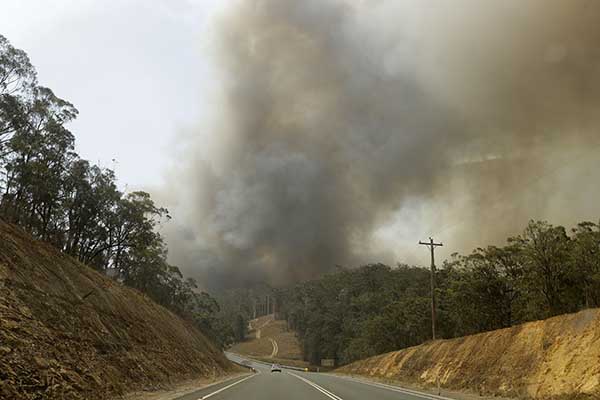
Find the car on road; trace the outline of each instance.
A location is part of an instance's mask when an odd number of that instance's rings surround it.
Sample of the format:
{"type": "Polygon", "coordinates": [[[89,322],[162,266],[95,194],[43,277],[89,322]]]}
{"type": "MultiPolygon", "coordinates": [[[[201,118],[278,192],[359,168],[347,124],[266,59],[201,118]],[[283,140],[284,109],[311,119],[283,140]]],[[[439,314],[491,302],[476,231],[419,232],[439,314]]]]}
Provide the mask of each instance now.
{"type": "Polygon", "coordinates": [[[271,372],[280,372],[280,373],[282,372],[281,367],[277,364],[272,364],[271,368],[271,372]]]}

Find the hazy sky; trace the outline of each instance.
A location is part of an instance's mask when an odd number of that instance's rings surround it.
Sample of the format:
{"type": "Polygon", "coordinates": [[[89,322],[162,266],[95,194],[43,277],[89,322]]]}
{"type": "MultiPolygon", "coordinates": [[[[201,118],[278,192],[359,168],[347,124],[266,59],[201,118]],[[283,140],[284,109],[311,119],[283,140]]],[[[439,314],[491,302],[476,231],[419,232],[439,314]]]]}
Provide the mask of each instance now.
{"type": "Polygon", "coordinates": [[[13,45],[26,51],[38,72],[40,83],[53,89],[57,95],[73,103],[81,113],[70,127],[77,139],[77,149],[82,157],[116,170],[120,185],[127,188],[159,185],[172,158],[165,148],[175,140],[177,133],[191,126],[201,118],[208,92],[214,83],[211,78],[209,60],[204,49],[211,41],[211,18],[219,7],[219,0],[3,0],[0,16],[0,33],[9,39],[13,45]]]}
{"type": "MultiPolygon", "coordinates": [[[[210,136],[197,126],[207,119],[217,106],[211,101],[220,84],[212,70],[215,66],[211,47],[217,40],[216,19],[229,2],[212,0],[3,0],[0,16],[0,32],[16,47],[26,51],[37,71],[40,83],[51,88],[57,95],[73,103],[81,113],[70,127],[76,138],[77,150],[82,157],[116,171],[120,187],[129,190],[140,188],[151,191],[162,205],[173,206],[164,202],[159,189],[167,178],[172,179],[180,163],[178,143],[191,143],[178,140],[187,133],[210,136]]],[[[399,233],[412,243],[414,231],[400,232],[395,228],[393,233],[383,235],[398,239],[399,233]]],[[[415,252],[422,261],[426,262],[426,252],[415,252]]],[[[175,218],[180,219],[175,208],[175,218]]]]}
{"type": "MultiPolygon", "coordinates": [[[[57,95],[73,103],[81,113],[69,127],[76,136],[77,151],[84,158],[115,170],[121,188],[130,190],[140,188],[151,191],[162,205],[173,206],[164,202],[158,190],[181,162],[177,156],[180,152],[176,145],[183,134],[191,132],[196,136],[203,134],[198,124],[210,117],[212,92],[217,91],[220,83],[211,69],[215,68],[211,48],[216,39],[215,20],[225,7],[234,2],[211,0],[3,0],[0,16],[0,32],[16,47],[26,51],[37,71],[40,83],[51,88],[57,95]]],[[[412,229],[402,227],[382,236],[405,237],[411,244],[414,240],[412,229]]],[[[427,262],[426,252],[415,251],[417,258],[427,262]]],[[[405,217],[414,219],[414,215],[404,213],[405,217]]]]}
{"type": "Polygon", "coordinates": [[[597,187],[586,183],[598,178],[585,171],[600,171],[596,148],[600,83],[596,72],[600,64],[597,48],[599,6],[589,1],[508,0],[487,5],[477,0],[243,0],[1,0],[0,33],[29,54],[42,83],[79,108],[79,117],[71,126],[80,156],[115,170],[122,189],[148,189],[159,205],[168,207],[174,217],[165,233],[172,261],[193,277],[219,270],[236,274],[242,268],[290,277],[303,268],[313,272],[324,264],[402,261],[428,265],[428,250],[416,243],[432,235],[446,244],[438,252],[440,261],[455,251],[466,252],[521,232],[529,217],[569,226],[578,221],[597,218],[597,187]]]}

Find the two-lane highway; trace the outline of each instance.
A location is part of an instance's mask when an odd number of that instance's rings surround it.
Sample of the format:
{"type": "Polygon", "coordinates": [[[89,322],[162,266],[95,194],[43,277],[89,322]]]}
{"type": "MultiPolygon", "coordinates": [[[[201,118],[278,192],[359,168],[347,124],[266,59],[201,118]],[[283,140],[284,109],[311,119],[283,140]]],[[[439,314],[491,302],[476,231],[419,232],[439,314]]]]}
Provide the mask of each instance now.
{"type": "MultiPolygon", "coordinates": [[[[281,373],[275,372],[271,374],[269,366],[247,360],[246,362],[257,370],[257,373],[248,376],[240,377],[211,386],[179,398],[176,400],[201,400],[205,399],[218,400],[248,400],[252,399],[271,400],[364,400],[370,399],[385,400],[451,400],[446,398],[423,393],[414,392],[394,386],[386,385],[328,374],[307,372],[285,369],[281,373]]],[[[237,362],[245,361],[234,355],[228,353],[228,357],[237,362]]]]}

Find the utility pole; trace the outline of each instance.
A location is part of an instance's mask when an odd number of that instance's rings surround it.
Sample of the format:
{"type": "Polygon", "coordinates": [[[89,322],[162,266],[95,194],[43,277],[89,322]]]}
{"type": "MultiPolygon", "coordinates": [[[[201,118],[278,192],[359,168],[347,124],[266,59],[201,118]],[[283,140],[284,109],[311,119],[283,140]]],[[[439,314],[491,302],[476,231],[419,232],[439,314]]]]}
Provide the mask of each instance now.
{"type": "Polygon", "coordinates": [[[419,241],[419,245],[424,245],[430,247],[431,257],[431,277],[430,281],[431,287],[431,305],[432,327],[432,339],[435,340],[436,338],[436,310],[435,287],[436,286],[435,279],[435,264],[434,253],[435,247],[442,246],[444,245],[441,243],[434,243],[434,239],[430,237],[428,242],[419,241]]]}

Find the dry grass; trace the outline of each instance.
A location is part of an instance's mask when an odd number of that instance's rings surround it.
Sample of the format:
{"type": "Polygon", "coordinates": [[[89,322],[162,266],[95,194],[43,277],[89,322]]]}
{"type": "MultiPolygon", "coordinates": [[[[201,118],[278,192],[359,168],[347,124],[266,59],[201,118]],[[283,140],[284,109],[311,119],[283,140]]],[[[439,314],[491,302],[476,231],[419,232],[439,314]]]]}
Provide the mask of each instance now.
{"type": "Polygon", "coordinates": [[[268,338],[264,338],[259,339],[251,338],[246,341],[235,344],[230,350],[231,351],[239,354],[257,357],[266,357],[270,355],[272,351],[272,345],[268,338]]]}
{"type": "Polygon", "coordinates": [[[433,387],[438,376],[444,388],[473,391],[478,394],[541,399],[600,399],[600,309],[592,309],[573,314],[556,317],[547,320],[528,323],[510,328],[449,340],[441,340],[359,361],[339,369],[338,372],[377,377],[433,387]]]}
{"type": "Polygon", "coordinates": [[[302,359],[301,348],[294,332],[287,330],[287,325],[286,321],[274,321],[262,329],[262,336],[272,338],[277,341],[279,349],[277,356],[278,358],[283,359],[300,360],[302,359]]]}
{"type": "Polygon", "coordinates": [[[252,332],[248,340],[237,344],[232,347],[231,351],[237,353],[250,356],[267,361],[275,361],[284,364],[304,367],[308,364],[302,360],[301,348],[294,332],[288,330],[286,321],[273,320],[272,315],[262,317],[258,319],[251,321],[250,325],[254,328],[260,327],[260,338],[256,338],[256,332],[252,332]],[[273,347],[269,339],[276,340],[278,347],[278,355],[274,358],[270,357],[273,350],[273,347]]]}

